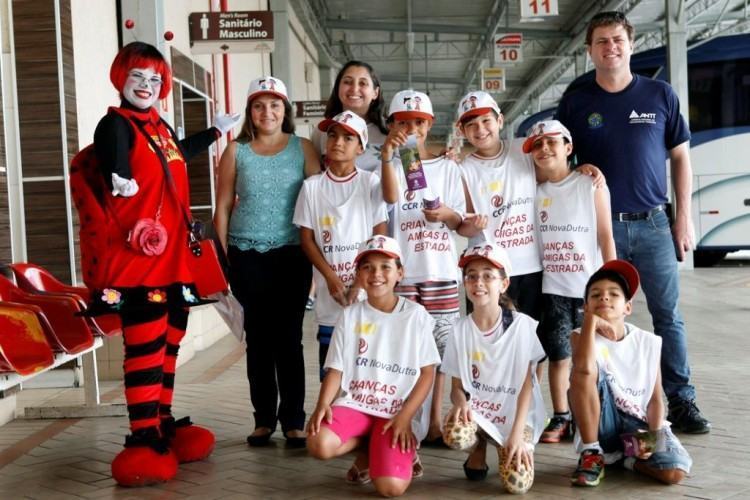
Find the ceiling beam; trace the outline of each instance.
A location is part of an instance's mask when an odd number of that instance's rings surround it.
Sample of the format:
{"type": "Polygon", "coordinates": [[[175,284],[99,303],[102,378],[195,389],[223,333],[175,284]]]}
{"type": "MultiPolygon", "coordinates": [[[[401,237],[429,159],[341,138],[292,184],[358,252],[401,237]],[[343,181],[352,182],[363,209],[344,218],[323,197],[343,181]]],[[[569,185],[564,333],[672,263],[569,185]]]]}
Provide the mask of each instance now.
{"type": "Polygon", "coordinates": [[[495,0],[490,10],[486,25],[485,26],[485,31],[479,40],[475,48],[474,53],[468,63],[463,77],[464,83],[459,95],[459,99],[466,94],[482,63],[483,55],[487,48],[494,36],[500,24],[502,18],[508,7],[508,0],[495,0]]]}
{"type": "MultiPolygon", "coordinates": [[[[351,31],[372,31],[395,32],[410,32],[406,21],[394,21],[358,20],[329,18],[325,20],[325,28],[351,31]]],[[[443,24],[429,23],[412,23],[411,32],[416,33],[461,34],[467,34],[482,35],[486,34],[486,27],[478,25],[443,24]]],[[[524,37],[529,39],[546,38],[558,39],[567,37],[566,33],[555,30],[524,28],[513,27],[513,31],[524,32],[524,37]]]]}
{"type": "MultiPolygon", "coordinates": [[[[459,77],[446,77],[419,75],[412,75],[412,83],[430,83],[456,85],[462,85],[465,83],[463,78],[459,77]]],[[[379,77],[382,82],[408,82],[407,76],[402,74],[380,74],[379,77]]],[[[506,79],[506,86],[522,85],[523,81],[521,80],[510,80],[506,79]]]]}
{"type": "Polygon", "coordinates": [[[306,33],[310,35],[318,52],[319,62],[320,66],[327,67],[338,67],[343,64],[336,58],[330,39],[321,22],[321,19],[313,8],[308,0],[290,0],[290,3],[296,15],[303,27],[306,33]]]}
{"type": "MultiPolygon", "coordinates": [[[[567,66],[571,64],[572,58],[565,55],[574,53],[582,48],[585,42],[586,26],[580,22],[581,27],[570,33],[571,37],[568,41],[562,44],[555,53],[561,56],[559,59],[539,64],[535,75],[523,86],[523,90],[520,94],[515,96],[515,101],[505,114],[508,121],[513,121],[524,109],[532,97],[548,87],[567,70],[567,66]]],[[[641,0],[610,0],[603,6],[587,13],[585,19],[590,19],[596,12],[619,10],[629,13],[641,0]]]]}

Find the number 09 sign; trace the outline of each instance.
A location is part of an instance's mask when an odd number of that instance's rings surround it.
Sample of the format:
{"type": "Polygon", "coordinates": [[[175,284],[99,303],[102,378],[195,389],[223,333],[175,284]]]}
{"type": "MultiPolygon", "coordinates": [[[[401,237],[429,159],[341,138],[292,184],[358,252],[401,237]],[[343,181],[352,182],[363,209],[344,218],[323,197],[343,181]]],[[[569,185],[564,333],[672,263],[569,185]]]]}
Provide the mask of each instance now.
{"type": "Polygon", "coordinates": [[[492,94],[498,94],[503,92],[506,90],[505,85],[505,73],[504,68],[483,68],[481,71],[481,79],[482,89],[486,92],[492,94]]]}

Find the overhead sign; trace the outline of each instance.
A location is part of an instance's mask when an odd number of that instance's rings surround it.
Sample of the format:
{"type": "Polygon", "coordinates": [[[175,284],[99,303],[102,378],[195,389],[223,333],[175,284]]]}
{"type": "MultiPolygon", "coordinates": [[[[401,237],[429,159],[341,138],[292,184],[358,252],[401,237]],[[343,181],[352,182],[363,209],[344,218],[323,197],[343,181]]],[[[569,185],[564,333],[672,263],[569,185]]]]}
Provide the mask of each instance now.
{"type": "Polygon", "coordinates": [[[495,62],[499,64],[511,64],[523,61],[522,48],[523,37],[522,33],[507,33],[505,34],[496,34],[495,37],[494,46],[495,62]]]}
{"type": "Polygon", "coordinates": [[[196,54],[225,53],[272,52],[274,47],[273,18],[272,12],[266,11],[233,11],[231,12],[194,12],[189,15],[189,23],[190,43],[192,52],[196,54]]]}
{"type": "Polygon", "coordinates": [[[505,68],[483,68],[481,71],[481,83],[483,91],[493,94],[498,94],[503,92],[506,90],[505,85],[505,68]]]}
{"type": "Polygon", "coordinates": [[[320,118],[324,117],[327,101],[325,100],[319,100],[315,101],[295,101],[296,111],[295,118],[320,118]]]}
{"type": "Polygon", "coordinates": [[[532,18],[552,16],[558,15],[558,0],[520,0],[521,6],[521,18],[532,18]]]}

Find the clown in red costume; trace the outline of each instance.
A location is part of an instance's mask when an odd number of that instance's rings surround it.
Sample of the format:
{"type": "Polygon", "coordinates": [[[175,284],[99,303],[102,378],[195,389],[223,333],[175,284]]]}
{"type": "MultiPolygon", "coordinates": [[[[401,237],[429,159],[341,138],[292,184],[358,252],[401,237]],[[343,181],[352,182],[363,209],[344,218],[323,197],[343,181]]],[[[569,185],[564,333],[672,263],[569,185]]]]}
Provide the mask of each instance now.
{"type": "MultiPolygon", "coordinates": [[[[122,98],[120,107],[111,107],[96,127],[93,150],[87,157],[100,173],[89,179],[89,189],[74,191],[81,221],[81,245],[84,280],[93,291],[89,314],[118,313],[122,319],[124,343],[124,381],[131,433],[126,439],[125,446],[112,463],[113,478],[123,486],[140,486],[169,480],[176,474],[178,463],[205,459],[212,451],[216,440],[210,430],[192,424],[187,418],[175,421],[171,412],[176,361],[180,342],[185,333],[189,307],[206,303],[198,294],[191,271],[194,259],[188,245],[189,231],[186,221],[189,193],[186,161],[203,150],[238,123],[239,116],[217,115],[214,127],[179,141],[153,105],[167,96],[171,88],[171,70],[161,53],[151,45],[135,41],[127,45],[117,54],[110,71],[110,79],[122,98]]],[[[77,167],[74,159],[71,180],[77,167]]]]}

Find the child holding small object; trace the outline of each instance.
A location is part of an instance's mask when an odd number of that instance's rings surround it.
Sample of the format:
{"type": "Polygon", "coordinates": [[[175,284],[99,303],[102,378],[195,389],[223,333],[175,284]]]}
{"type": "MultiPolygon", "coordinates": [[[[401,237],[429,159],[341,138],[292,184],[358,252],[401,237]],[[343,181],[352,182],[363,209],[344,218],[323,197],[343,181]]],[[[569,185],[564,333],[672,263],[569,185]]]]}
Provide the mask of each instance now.
{"type": "Polygon", "coordinates": [[[492,243],[467,248],[458,264],[463,270],[466,295],[475,307],[470,315],[456,322],[445,353],[441,370],[452,378],[451,398],[453,405],[444,429],[444,441],[453,448],[469,451],[470,455],[462,467],[469,480],[482,480],[487,476],[486,449],[488,442],[498,447],[499,469],[504,488],[511,493],[525,493],[531,487],[534,477],[533,448],[544,426],[545,414],[541,392],[534,373],[535,364],[545,356],[536,334],[537,322],[527,315],[515,311],[510,300],[505,294],[509,284],[510,262],[506,252],[492,243]]]}
{"type": "Polygon", "coordinates": [[[625,322],[625,318],[632,313],[632,298],[639,286],[639,276],[635,267],[625,260],[613,260],[606,263],[590,277],[585,290],[584,317],[582,328],[571,336],[573,364],[569,397],[577,428],[576,445],[580,455],[577,468],[571,477],[571,483],[580,486],[597,486],[604,475],[605,464],[612,464],[625,456],[624,467],[646,474],[666,484],[678,484],[690,470],[693,461],[670,428],[670,424],[666,421],[661,382],[660,358],[662,338],[625,322]]]}
{"type": "MultiPolygon", "coordinates": [[[[459,168],[453,161],[445,157],[435,157],[426,149],[426,140],[434,118],[430,99],[426,94],[412,90],[404,90],[395,95],[390,104],[388,122],[390,131],[382,148],[382,173],[381,182],[386,203],[395,204],[392,223],[395,238],[404,252],[404,279],[395,292],[423,305],[436,321],[434,336],[439,351],[442,355],[453,323],[459,316],[457,257],[453,232],[461,223],[465,205],[459,168]],[[408,145],[408,158],[395,158],[396,150],[408,145]],[[409,167],[404,171],[402,161],[409,167]]],[[[443,391],[443,377],[438,373],[432,398],[430,430],[427,437],[430,443],[441,441],[441,407],[443,391]]]]}

